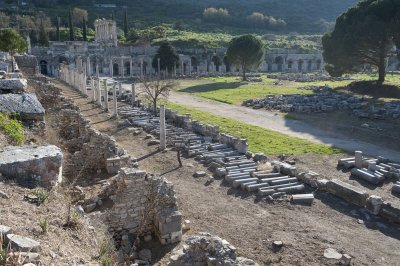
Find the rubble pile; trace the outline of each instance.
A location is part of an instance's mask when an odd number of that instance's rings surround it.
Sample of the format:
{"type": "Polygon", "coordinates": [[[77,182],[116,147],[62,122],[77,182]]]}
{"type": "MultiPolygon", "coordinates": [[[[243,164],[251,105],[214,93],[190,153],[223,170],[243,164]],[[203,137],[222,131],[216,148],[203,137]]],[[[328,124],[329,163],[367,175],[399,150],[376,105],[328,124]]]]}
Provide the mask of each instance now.
{"type": "Polygon", "coordinates": [[[328,112],[339,110],[351,112],[358,117],[374,119],[384,119],[388,118],[393,119],[400,119],[400,101],[393,101],[385,103],[382,107],[378,107],[367,101],[362,97],[353,96],[345,93],[340,93],[328,87],[313,87],[311,88],[301,88],[304,89],[310,89],[316,93],[310,94],[299,94],[277,95],[267,95],[265,98],[249,100],[245,100],[242,105],[256,109],[264,108],[268,110],[277,110],[283,112],[313,113],[328,112]]]}
{"type": "Polygon", "coordinates": [[[227,241],[217,236],[214,236],[208,233],[199,233],[199,234],[191,236],[186,240],[182,249],[176,250],[170,258],[168,265],[170,266],[193,265],[203,266],[210,265],[227,265],[244,266],[259,265],[252,260],[242,257],[237,257],[236,248],[227,241]]]}

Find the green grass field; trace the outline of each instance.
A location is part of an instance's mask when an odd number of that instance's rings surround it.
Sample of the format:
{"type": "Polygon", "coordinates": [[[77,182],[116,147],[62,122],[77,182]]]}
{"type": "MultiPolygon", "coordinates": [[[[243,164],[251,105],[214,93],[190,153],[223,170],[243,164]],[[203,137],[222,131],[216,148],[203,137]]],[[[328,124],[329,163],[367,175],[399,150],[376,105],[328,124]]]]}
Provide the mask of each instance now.
{"type": "MultiPolygon", "coordinates": [[[[255,83],[243,82],[237,77],[225,77],[207,78],[196,80],[184,80],[177,89],[178,92],[188,93],[208,99],[231,104],[241,104],[244,100],[251,99],[261,98],[269,94],[308,94],[313,92],[306,90],[298,90],[297,87],[310,86],[320,86],[327,85],[333,88],[338,88],[346,86],[353,81],[328,81],[306,82],[296,82],[282,81],[283,85],[275,85],[276,80],[270,79],[263,75],[262,82],[255,83]]],[[[400,86],[400,75],[389,75],[388,73],[385,85],[389,85],[400,86]]],[[[368,81],[377,79],[376,75],[354,75],[355,78],[362,80],[368,81]]],[[[383,90],[377,88],[378,94],[382,92],[383,99],[389,99],[393,97],[385,97],[383,90]]]]}
{"type": "Polygon", "coordinates": [[[167,107],[175,110],[181,114],[190,113],[193,119],[207,124],[218,125],[221,132],[224,132],[247,139],[249,144],[250,151],[255,152],[261,152],[267,154],[294,154],[292,155],[308,153],[331,154],[342,152],[341,150],[327,145],[318,144],[298,138],[290,137],[280,133],[264,129],[260,127],[246,124],[238,121],[198,110],[193,108],[168,102],[167,107]]]}

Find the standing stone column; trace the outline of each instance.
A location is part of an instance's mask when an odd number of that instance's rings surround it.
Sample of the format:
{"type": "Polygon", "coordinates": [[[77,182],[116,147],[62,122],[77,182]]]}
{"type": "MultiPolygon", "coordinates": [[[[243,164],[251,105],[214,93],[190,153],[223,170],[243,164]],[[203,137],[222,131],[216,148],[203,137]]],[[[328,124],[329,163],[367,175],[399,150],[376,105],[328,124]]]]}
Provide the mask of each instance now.
{"type": "Polygon", "coordinates": [[[188,63],[188,74],[190,75],[192,72],[191,60],[189,60],[188,63]]]}
{"type": "Polygon", "coordinates": [[[131,58],[130,61],[130,71],[129,76],[132,77],[133,75],[133,63],[131,58]]]}
{"type": "Polygon", "coordinates": [[[182,60],[181,62],[181,75],[185,75],[184,68],[184,64],[182,60]]]}
{"type": "Polygon", "coordinates": [[[102,105],[101,92],[101,82],[100,78],[98,78],[97,87],[97,98],[98,104],[101,108],[102,105]]]}
{"type": "MultiPolygon", "coordinates": [[[[117,82],[114,82],[113,87],[113,109],[114,107],[113,117],[118,117],[117,96],[117,90],[116,88],[118,84],[117,82]]],[[[122,87],[120,82],[119,84],[119,88],[121,92],[122,87]]]]}
{"type": "Polygon", "coordinates": [[[105,111],[107,112],[109,111],[108,96],[107,81],[107,79],[105,79],[104,82],[104,99],[105,111]]]}
{"type": "Polygon", "coordinates": [[[91,65],[90,58],[88,55],[86,65],[87,67],[86,72],[87,70],[87,75],[90,76],[91,76],[91,65]]]}
{"type": "Polygon", "coordinates": [[[136,101],[136,96],[135,83],[132,83],[131,87],[132,97],[132,103],[131,101],[132,106],[134,106],[136,101]]]}
{"type": "Polygon", "coordinates": [[[176,77],[177,73],[176,69],[176,65],[174,65],[174,70],[173,74],[174,72],[174,77],[176,77]]]}
{"type": "Polygon", "coordinates": [[[363,159],[362,151],[355,151],[355,167],[359,169],[363,168],[362,167],[363,159]]]}
{"type": "Polygon", "coordinates": [[[110,67],[109,72],[112,79],[113,77],[113,60],[111,57],[110,62],[110,67]]]}
{"type": "Polygon", "coordinates": [[[124,67],[123,58],[121,58],[121,75],[123,79],[124,77],[124,67]]]}
{"type": "Polygon", "coordinates": [[[92,76],[90,79],[90,84],[92,96],[92,102],[95,102],[95,95],[94,80],[92,76]]]}
{"type": "Polygon", "coordinates": [[[165,107],[166,106],[162,105],[160,107],[160,150],[165,150],[166,146],[166,133],[165,116],[165,107]]]}
{"type": "Polygon", "coordinates": [[[160,79],[161,72],[160,59],[160,58],[157,59],[158,63],[158,75],[160,79]]]}
{"type": "Polygon", "coordinates": [[[143,68],[143,58],[141,58],[140,63],[140,77],[143,78],[143,71],[144,73],[143,68]]]}

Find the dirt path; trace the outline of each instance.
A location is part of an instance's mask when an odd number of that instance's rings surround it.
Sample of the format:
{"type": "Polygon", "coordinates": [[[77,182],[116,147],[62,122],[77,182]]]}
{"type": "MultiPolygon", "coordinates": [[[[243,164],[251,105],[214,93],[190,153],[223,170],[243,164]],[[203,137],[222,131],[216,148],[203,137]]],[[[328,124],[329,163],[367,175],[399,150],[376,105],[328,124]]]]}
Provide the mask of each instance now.
{"type": "MultiPolygon", "coordinates": [[[[110,114],[104,112],[89,102],[67,86],[60,85],[67,97],[72,99],[79,106],[84,117],[90,120],[92,125],[99,130],[114,136],[119,146],[125,148],[128,153],[138,158],[140,168],[152,173],[163,176],[173,183],[176,191],[180,210],[185,218],[192,222],[191,230],[184,235],[184,240],[188,235],[203,231],[207,231],[226,239],[238,248],[238,255],[251,258],[264,265],[338,265],[337,260],[328,260],[323,257],[324,250],[330,247],[335,248],[340,252],[347,253],[356,258],[357,265],[399,265],[400,227],[372,217],[367,219],[364,224],[359,224],[357,219],[365,219],[362,212],[340,200],[324,193],[318,193],[316,203],[311,207],[292,205],[285,201],[278,203],[257,202],[253,194],[245,194],[228,186],[224,182],[217,180],[209,184],[206,177],[196,179],[191,176],[195,171],[203,170],[209,173],[204,167],[192,159],[183,159],[183,167],[177,169],[176,153],[171,151],[163,153],[156,151],[156,147],[147,145],[146,133],[135,136],[126,128],[117,128],[118,121],[110,118],[110,114]],[[281,240],[286,244],[278,252],[271,247],[274,240],[281,240]]],[[[168,246],[153,251],[157,265],[165,265],[170,254],[168,253],[173,247],[168,246]]]]}
{"type": "Polygon", "coordinates": [[[381,146],[351,138],[340,133],[317,128],[298,120],[287,119],[280,115],[264,110],[256,110],[249,108],[217,102],[186,94],[171,92],[169,99],[171,102],[196,108],[200,110],[229,118],[235,119],[241,122],[257,126],[282,133],[290,136],[297,137],[319,143],[326,144],[341,148],[352,153],[355,150],[361,150],[366,154],[374,156],[378,155],[387,157],[400,162],[400,152],[395,150],[381,147],[381,146]]]}

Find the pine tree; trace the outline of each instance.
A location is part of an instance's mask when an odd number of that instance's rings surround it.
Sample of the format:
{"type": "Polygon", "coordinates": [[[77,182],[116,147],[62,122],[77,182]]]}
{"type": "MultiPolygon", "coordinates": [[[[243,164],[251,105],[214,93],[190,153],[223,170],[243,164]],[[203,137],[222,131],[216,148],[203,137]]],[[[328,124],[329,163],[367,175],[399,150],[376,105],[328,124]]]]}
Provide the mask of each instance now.
{"type": "Polygon", "coordinates": [[[128,33],[128,20],[127,9],[125,9],[124,20],[124,32],[125,38],[127,37],[128,33]]]}
{"type": "Polygon", "coordinates": [[[70,8],[69,15],[69,36],[70,34],[69,39],[70,41],[74,41],[74,31],[72,21],[72,12],[70,8]]]}
{"type": "Polygon", "coordinates": [[[83,18],[83,27],[82,25],[83,29],[82,28],[83,35],[83,41],[87,41],[87,23],[85,18],[83,18]]]}
{"type": "Polygon", "coordinates": [[[57,17],[56,28],[56,40],[59,41],[60,41],[60,17],[57,17]]]}

